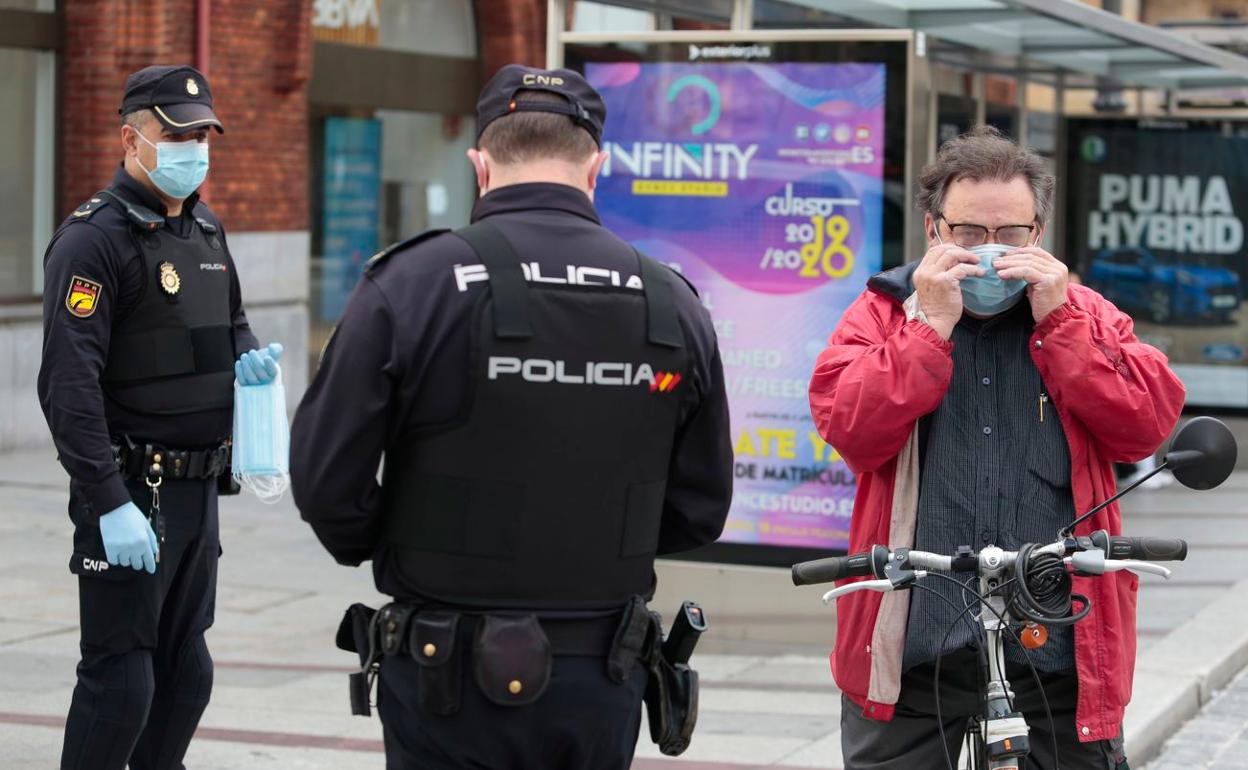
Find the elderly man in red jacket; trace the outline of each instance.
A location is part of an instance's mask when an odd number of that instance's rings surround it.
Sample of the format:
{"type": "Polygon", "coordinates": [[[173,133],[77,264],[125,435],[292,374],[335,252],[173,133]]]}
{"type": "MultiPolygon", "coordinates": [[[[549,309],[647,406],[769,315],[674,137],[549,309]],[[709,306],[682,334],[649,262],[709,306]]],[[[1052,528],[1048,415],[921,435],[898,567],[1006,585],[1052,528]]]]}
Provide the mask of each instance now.
{"type": "MultiPolygon", "coordinates": [[[[1066,265],[1038,246],[1053,206],[1054,180],[1041,158],[986,127],[947,143],[921,177],[920,199],[930,248],[922,260],[876,275],[844,316],[816,364],[808,395],[817,428],[857,474],[859,487],[851,525],[851,553],[878,544],[950,553],[959,545],[1015,547],[1024,542],[1051,542],[1060,528],[1114,492],[1113,462],[1136,461],[1155,451],[1176,424],[1185,393],[1162,353],[1136,339],[1131,320],[1096,292],[1069,282],[1066,265]]],[[[932,688],[935,662],[941,660],[941,715],[950,754],[980,707],[975,633],[969,623],[954,621],[965,600],[953,584],[929,580],[931,592],[855,593],[840,599],[833,673],[843,692],[842,741],[846,769],[946,767],[932,688]]],[[[1092,614],[1073,628],[1050,628],[1049,642],[1032,654],[1053,714],[1061,764],[1065,769],[1125,767],[1120,724],[1130,696],[1134,661],[1137,577],[1121,571],[1098,579],[1075,578],[1074,591],[1092,599],[1092,614]]],[[[1007,646],[1007,673],[1016,690],[1015,703],[1032,727],[1031,762],[1051,768],[1053,739],[1037,687],[1018,645],[1007,646]]],[[[1120,531],[1120,510],[1110,505],[1078,529],[1120,531]]]]}

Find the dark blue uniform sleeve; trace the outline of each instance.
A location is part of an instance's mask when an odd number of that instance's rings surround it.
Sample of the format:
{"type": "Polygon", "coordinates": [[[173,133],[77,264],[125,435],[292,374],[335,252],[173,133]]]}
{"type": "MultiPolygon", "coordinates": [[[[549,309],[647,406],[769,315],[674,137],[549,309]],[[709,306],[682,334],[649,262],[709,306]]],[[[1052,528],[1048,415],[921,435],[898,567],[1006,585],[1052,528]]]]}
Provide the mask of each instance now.
{"type": "Polygon", "coordinates": [[[241,286],[237,270],[225,238],[224,229],[221,229],[221,237],[230,271],[230,305],[234,338],[235,358],[246,352],[259,348],[259,344],[254,334],[251,330],[243,305],[241,293],[241,286]]]}
{"type": "Polygon", "coordinates": [[[732,495],[733,459],[726,388],[717,341],[708,314],[699,304],[697,311],[699,321],[692,336],[694,385],[697,401],[679,428],[673,448],[657,551],[660,555],[689,550],[715,541],[721,534],[728,514],[732,495]]]}
{"type": "Polygon", "coordinates": [[[43,351],[37,386],[40,402],[62,465],[81,490],[96,516],[107,513],[131,500],[113,459],[100,380],[107,358],[111,328],[120,290],[119,260],[106,234],[87,221],[66,225],[54,237],[45,256],[45,285],[43,301],[43,351]],[[70,292],[75,278],[84,281],[88,291],[75,294],[71,304],[70,292]],[[93,300],[89,294],[92,287],[99,287],[93,300]]]}
{"type": "Polygon", "coordinates": [[[324,546],[341,563],[354,566],[372,557],[382,527],[381,490],[376,477],[392,419],[392,398],[398,377],[394,315],[386,300],[371,278],[366,275],[357,287],[325,351],[320,366],[297,411],[292,425],[290,473],[295,503],[324,546]]]}

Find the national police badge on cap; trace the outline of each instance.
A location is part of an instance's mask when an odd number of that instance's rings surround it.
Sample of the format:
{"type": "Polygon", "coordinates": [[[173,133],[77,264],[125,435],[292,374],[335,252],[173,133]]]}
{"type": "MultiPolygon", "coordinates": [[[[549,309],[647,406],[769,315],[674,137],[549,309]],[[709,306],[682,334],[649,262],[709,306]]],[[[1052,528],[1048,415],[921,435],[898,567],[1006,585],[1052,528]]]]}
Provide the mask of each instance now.
{"type": "Polygon", "coordinates": [[[189,95],[194,96],[198,96],[200,90],[197,82],[192,78],[188,77],[186,81],[186,90],[189,95]]]}
{"type": "Polygon", "coordinates": [[[161,289],[169,296],[174,296],[179,292],[181,284],[180,278],[173,264],[169,262],[161,262],[159,265],[159,273],[158,278],[161,289]]]}

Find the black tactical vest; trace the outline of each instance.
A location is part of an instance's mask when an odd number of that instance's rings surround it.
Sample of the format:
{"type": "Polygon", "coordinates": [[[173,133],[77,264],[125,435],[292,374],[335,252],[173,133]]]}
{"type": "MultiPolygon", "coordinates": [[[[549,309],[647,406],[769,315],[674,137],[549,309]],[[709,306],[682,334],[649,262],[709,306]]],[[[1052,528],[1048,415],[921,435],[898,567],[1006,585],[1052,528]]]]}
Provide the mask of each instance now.
{"type": "Polygon", "coordinates": [[[690,359],[674,304],[668,269],[638,254],[637,273],[645,289],[528,284],[511,246],[492,224],[479,223],[456,233],[472,246],[489,271],[489,290],[481,295],[473,314],[471,375],[461,422],[387,454],[383,485],[389,555],[399,576],[425,599],[470,606],[566,609],[619,606],[632,595],[650,593],[670,456],[682,398],[689,387],[690,359]]]}
{"type": "Polygon", "coordinates": [[[163,225],[163,218],[124,199],[112,190],[98,195],[123,208],[133,225],[132,235],[143,262],[144,288],[137,304],[123,317],[114,322],[103,382],[105,395],[132,411],[152,415],[176,415],[227,408],[232,405],[235,358],[230,300],[229,263],[215,225],[198,216],[187,238],[180,237],[163,225]]]}

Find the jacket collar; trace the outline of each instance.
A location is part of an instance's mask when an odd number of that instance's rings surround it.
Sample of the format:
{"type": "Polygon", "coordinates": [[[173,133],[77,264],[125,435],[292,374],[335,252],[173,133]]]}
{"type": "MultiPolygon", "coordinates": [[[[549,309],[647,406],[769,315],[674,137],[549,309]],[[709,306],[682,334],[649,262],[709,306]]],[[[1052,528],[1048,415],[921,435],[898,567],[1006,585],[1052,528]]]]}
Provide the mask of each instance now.
{"type": "Polygon", "coordinates": [[[910,263],[878,273],[871,277],[868,282],[868,288],[902,303],[914,292],[913,275],[921,261],[915,261],[910,263]]]}
{"type": "Polygon", "coordinates": [[[560,211],[578,216],[598,224],[600,220],[592,202],[585,193],[571,186],[555,183],[538,182],[510,185],[493,190],[478,200],[474,206],[471,218],[473,222],[483,218],[503,213],[541,209],[560,211]]]}

